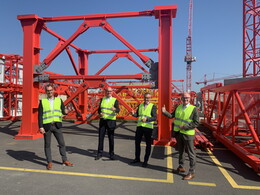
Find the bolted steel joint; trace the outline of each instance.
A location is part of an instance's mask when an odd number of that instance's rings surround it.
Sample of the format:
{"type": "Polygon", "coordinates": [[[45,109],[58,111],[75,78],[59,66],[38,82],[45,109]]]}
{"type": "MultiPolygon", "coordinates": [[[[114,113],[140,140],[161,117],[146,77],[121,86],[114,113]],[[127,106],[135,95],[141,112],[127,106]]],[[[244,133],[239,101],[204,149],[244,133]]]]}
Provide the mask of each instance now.
{"type": "Polygon", "coordinates": [[[149,59],[145,64],[148,68],[152,68],[151,67],[154,63],[155,62],[151,59],[149,59]]]}
{"type": "Polygon", "coordinates": [[[143,73],[142,75],[142,79],[146,81],[149,81],[151,78],[151,74],[149,73],[143,73]]]}
{"type": "Polygon", "coordinates": [[[41,74],[43,75],[38,75],[34,78],[34,82],[38,82],[49,81],[50,79],[50,75],[48,74],[41,74]]]}
{"type": "Polygon", "coordinates": [[[40,73],[41,73],[49,66],[47,64],[43,62],[42,64],[38,65],[34,65],[34,68],[35,72],[40,73]]]}

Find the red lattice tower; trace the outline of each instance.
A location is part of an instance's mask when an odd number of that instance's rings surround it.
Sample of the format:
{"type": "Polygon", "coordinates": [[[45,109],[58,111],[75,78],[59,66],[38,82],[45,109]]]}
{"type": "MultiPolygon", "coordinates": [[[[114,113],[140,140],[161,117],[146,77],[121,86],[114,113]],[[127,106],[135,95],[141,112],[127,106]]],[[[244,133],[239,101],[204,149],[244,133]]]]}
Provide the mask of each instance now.
{"type": "Polygon", "coordinates": [[[260,23],[260,0],[244,0],[243,3],[243,77],[249,77],[256,76],[260,74],[260,56],[259,33],[260,27],[259,29],[260,23]]]}

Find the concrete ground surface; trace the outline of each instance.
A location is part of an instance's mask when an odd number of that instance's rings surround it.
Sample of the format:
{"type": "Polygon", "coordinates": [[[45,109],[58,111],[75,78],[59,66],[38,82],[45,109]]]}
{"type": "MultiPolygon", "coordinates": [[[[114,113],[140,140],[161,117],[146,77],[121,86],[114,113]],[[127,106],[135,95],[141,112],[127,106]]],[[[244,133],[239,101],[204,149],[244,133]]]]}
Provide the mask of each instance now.
{"type": "MultiPolygon", "coordinates": [[[[21,122],[0,121],[0,145],[1,149],[0,158],[0,195],[24,194],[28,195],[33,194],[65,195],[74,194],[94,195],[98,194],[117,195],[147,194],[151,195],[176,194],[245,194],[249,195],[254,194],[260,194],[260,176],[250,168],[246,166],[244,162],[220,144],[214,141],[214,151],[204,151],[197,149],[197,160],[196,175],[194,179],[188,181],[182,180],[183,174],[172,174],[172,168],[178,167],[178,153],[173,147],[167,146],[153,146],[148,168],[143,168],[141,164],[131,165],[129,163],[134,157],[134,139],[136,123],[117,122],[117,128],[115,134],[115,146],[116,160],[110,160],[108,157],[108,140],[106,135],[103,158],[98,161],[94,160],[97,151],[98,135],[98,123],[86,124],[77,124],[70,122],[63,122],[63,131],[67,148],[67,153],[68,159],[76,165],[73,167],[66,167],[62,166],[56,140],[53,135],[52,142],[53,170],[45,170],[46,162],[43,147],[43,139],[29,140],[18,140],[13,138],[20,129],[21,122]]],[[[144,156],[145,144],[143,141],[142,146],[141,160],[144,156]]],[[[188,156],[185,168],[188,169],[188,156]]]]}

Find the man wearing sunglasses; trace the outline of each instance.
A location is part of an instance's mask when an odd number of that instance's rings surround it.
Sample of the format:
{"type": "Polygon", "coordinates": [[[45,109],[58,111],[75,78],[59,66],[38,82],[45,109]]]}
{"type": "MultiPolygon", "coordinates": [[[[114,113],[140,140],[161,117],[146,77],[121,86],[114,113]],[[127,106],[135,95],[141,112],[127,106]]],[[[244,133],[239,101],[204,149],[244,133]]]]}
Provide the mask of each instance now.
{"type": "Polygon", "coordinates": [[[116,113],[120,113],[119,104],[116,98],[112,97],[112,95],[113,91],[111,87],[109,87],[104,91],[106,92],[106,96],[101,99],[99,107],[98,112],[100,116],[99,129],[98,150],[97,155],[94,160],[99,160],[102,156],[104,145],[104,139],[106,132],[107,132],[109,143],[109,157],[112,161],[113,160],[115,159],[114,150],[114,133],[116,126],[116,113]]]}
{"type": "Polygon", "coordinates": [[[145,152],[144,161],[142,164],[142,167],[147,167],[149,158],[151,152],[151,148],[152,140],[151,138],[153,130],[154,120],[155,122],[157,117],[156,110],[157,110],[155,105],[151,103],[150,104],[151,94],[149,93],[145,93],[144,96],[144,102],[139,105],[136,112],[132,111],[132,116],[137,117],[138,117],[138,120],[137,127],[135,135],[135,158],[130,164],[140,163],[140,158],[141,148],[140,144],[143,136],[145,137],[146,144],[146,148],[145,152]]]}
{"type": "Polygon", "coordinates": [[[188,93],[183,93],[181,98],[183,103],[178,106],[171,114],[166,110],[165,105],[162,108],[162,113],[169,118],[175,118],[174,123],[174,129],[175,135],[177,135],[176,139],[177,141],[179,153],[179,167],[175,170],[172,171],[175,173],[184,173],[185,171],[184,166],[185,154],[185,150],[187,150],[188,155],[190,163],[190,166],[189,171],[187,175],[183,177],[183,180],[187,180],[192,179],[195,177],[195,173],[196,155],[194,149],[195,128],[199,126],[199,119],[198,112],[196,107],[190,104],[190,94],[188,93]]]}

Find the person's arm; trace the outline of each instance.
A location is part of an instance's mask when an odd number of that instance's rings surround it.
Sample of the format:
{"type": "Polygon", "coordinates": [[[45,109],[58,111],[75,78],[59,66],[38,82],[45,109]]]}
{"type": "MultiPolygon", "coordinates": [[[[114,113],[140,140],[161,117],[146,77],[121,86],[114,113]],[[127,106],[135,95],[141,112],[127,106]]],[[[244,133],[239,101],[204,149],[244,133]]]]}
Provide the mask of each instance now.
{"type": "Polygon", "coordinates": [[[157,109],[155,105],[153,105],[151,112],[151,117],[147,117],[147,122],[156,121],[157,117],[157,109]]]}
{"type": "Polygon", "coordinates": [[[116,100],[114,106],[116,110],[113,112],[118,113],[120,112],[119,104],[118,100],[116,100]]]}
{"type": "Polygon", "coordinates": [[[193,129],[199,126],[199,117],[197,108],[195,107],[190,117],[191,121],[192,120],[189,124],[183,126],[185,127],[182,129],[187,130],[193,129]]]}
{"type": "Polygon", "coordinates": [[[61,110],[63,115],[67,115],[67,111],[63,102],[61,98],[60,97],[61,103],[61,110]]]}
{"type": "Polygon", "coordinates": [[[162,112],[163,114],[164,115],[169,118],[171,119],[175,117],[175,110],[171,113],[167,112],[169,111],[162,112]]]}
{"type": "Polygon", "coordinates": [[[98,111],[99,116],[101,113],[101,107],[102,97],[100,100],[98,111]]]}
{"type": "Polygon", "coordinates": [[[174,111],[171,113],[170,113],[166,110],[165,105],[162,107],[162,111],[163,115],[164,115],[169,118],[171,119],[175,117],[175,111],[177,109],[174,109],[174,111]]]}
{"type": "Polygon", "coordinates": [[[43,117],[42,119],[43,113],[43,109],[42,102],[41,99],[38,107],[38,122],[39,130],[41,134],[45,134],[45,129],[43,127],[43,117]]]}
{"type": "Polygon", "coordinates": [[[42,115],[43,117],[43,112],[42,101],[40,100],[38,108],[38,124],[39,128],[43,128],[43,120],[42,115]]]}
{"type": "Polygon", "coordinates": [[[139,108],[140,105],[138,105],[136,112],[133,114],[132,112],[132,116],[135,117],[139,117],[139,116],[138,112],[139,108]]]}

